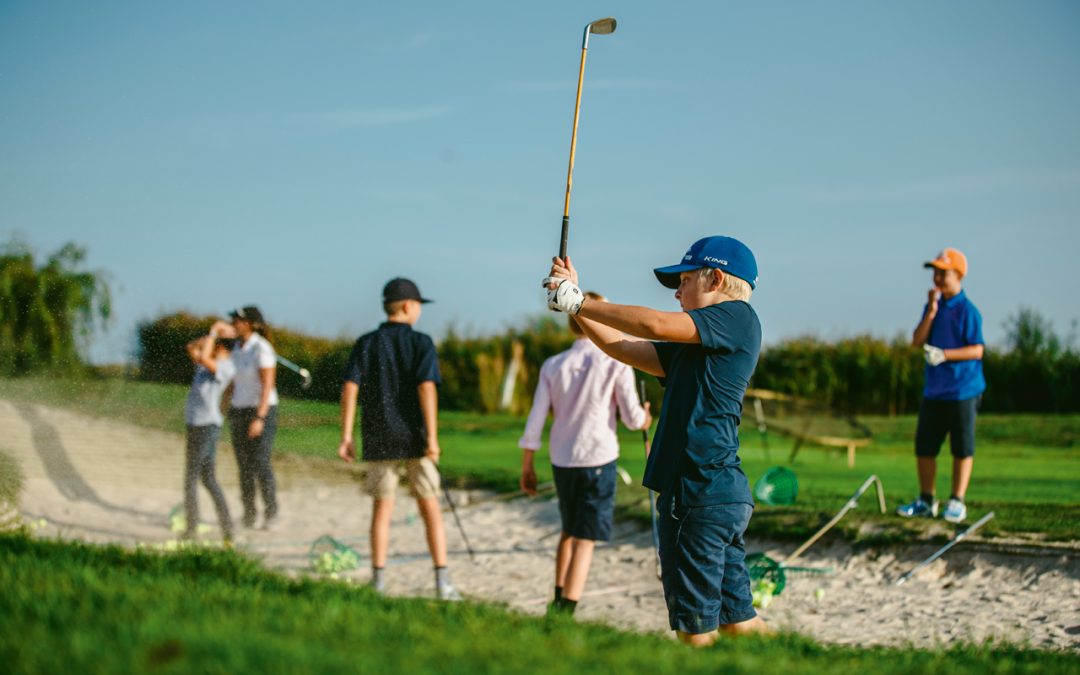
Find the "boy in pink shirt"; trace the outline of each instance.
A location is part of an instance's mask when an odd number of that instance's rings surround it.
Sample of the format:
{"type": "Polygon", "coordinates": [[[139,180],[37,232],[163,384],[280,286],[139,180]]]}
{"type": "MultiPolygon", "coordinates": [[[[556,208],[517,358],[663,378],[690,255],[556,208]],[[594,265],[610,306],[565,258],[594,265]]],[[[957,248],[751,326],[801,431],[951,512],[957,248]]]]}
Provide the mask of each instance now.
{"type": "MultiPolygon", "coordinates": [[[[523,451],[521,489],[535,495],[537,480],[534,464],[534,453],[540,448],[543,429],[549,410],[554,413],[549,442],[550,454],[561,516],[562,528],[556,559],[554,609],[572,614],[583,593],[596,541],[608,541],[611,535],[616,479],[616,462],[619,452],[616,430],[616,410],[626,426],[634,430],[648,428],[652,421],[647,402],[643,408],[637,398],[633,369],[605,354],[584,336],[572,316],[568,324],[578,338],[570,349],[546,360],[541,369],[532,409],[519,445],[523,451]]],[[[603,300],[597,293],[587,293],[588,297],[603,300]]]]}

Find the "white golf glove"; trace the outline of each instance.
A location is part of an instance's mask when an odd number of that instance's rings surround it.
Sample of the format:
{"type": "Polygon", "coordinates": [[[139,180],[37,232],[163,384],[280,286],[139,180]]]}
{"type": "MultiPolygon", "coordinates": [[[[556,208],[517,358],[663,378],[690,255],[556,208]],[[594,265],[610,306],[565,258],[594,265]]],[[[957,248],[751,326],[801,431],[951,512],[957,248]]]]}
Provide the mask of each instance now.
{"type": "Polygon", "coordinates": [[[547,277],[541,283],[546,289],[549,284],[559,284],[556,288],[547,290],[547,302],[549,309],[566,313],[572,316],[579,312],[583,304],[585,297],[579,287],[568,279],[553,277],[547,277]]]}
{"type": "Polygon", "coordinates": [[[924,354],[926,363],[933,367],[935,367],[943,363],[947,360],[943,349],[928,344],[924,346],[924,354]]]}

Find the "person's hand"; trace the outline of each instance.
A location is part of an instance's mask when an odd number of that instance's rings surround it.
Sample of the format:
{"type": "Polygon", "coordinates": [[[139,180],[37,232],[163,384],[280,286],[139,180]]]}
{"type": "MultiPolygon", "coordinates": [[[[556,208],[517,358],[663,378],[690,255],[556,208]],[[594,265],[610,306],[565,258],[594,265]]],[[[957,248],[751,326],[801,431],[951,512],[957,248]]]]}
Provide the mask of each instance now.
{"type": "Polygon", "coordinates": [[[651,414],[651,405],[647,400],[643,405],[645,412],[645,420],[642,426],[642,430],[648,430],[651,426],[653,422],[653,418],[651,414]]]}
{"type": "MultiPolygon", "coordinates": [[[[568,279],[576,285],[579,281],[578,274],[569,256],[564,260],[556,256],[552,258],[552,265],[548,276],[556,279],[568,279]]],[[[557,285],[558,281],[548,284],[545,278],[545,287],[552,291],[557,285]]]]}
{"type": "Polygon", "coordinates": [[[356,457],[355,442],[352,438],[346,440],[342,440],[337,451],[338,456],[346,463],[350,463],[354,462],[356,457]]]}
{"type": "Polygon", "coordinates": [[[935,316],[938,311],[940,298],[941,298],[941,291],[936,287],[932,287],[928,292],[928,307],[927,311],[928,315],[932,317],[935,316]]]}
{"type": "Polygon", "coordinates": [[[428,459],[437,464],[441,456],[441,449],[437,441],[428,441],[424,454],[428,459]]]}
{"type": "Polygon", "coordinates": [[[236,332],[232,324],[218,319],[211,327],[209,333],[218,337],[229,339],[236,338],[236,332]]]}
{"type": "Polygon", "coordinates": [[[572,316],[577,315],[585,301],[585,296],[577,285],[569,279],[559,279],[555,277],[549,277],[544,279],[542,283],[549,288],[547,295],[547,304],[549,309],[556,311],[563,312],[572,316]],[[555,289],[550,289],[550,285],[555,285],[555,289]]]}
{"type": "Polygon", "coordinates": [[[248,436],[251,440],[259,437],[263,434],[265,427],[265,420],[259,418],[255,418],[250,422],[248,430],[248,436]]]}
{"type": "Polygon", "coordinates": [[[537,476],[535,469],[532,465],[525,465],[522,469],[522,473],[519,482],[520,489],[526,494],[530,496],[535,496],[537,492],[537,476]]]}
{"type": "Polygon", "coordinates": [[[927,344],[924,347],[924,356],[926,361],[930,366],[935,367],[943,363],[947,360],[943,349],[927,344]]]}

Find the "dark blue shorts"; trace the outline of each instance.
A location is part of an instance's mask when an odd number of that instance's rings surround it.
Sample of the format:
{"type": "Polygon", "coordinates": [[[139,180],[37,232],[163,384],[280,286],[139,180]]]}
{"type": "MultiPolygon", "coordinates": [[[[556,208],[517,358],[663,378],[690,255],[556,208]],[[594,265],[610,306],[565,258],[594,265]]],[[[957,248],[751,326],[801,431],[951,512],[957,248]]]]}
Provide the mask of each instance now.
{"type": "Polygon", "coordinates": [[[752,603],[750,577],[745,562],[745,544],[743,536],[749,523],[753,508],[750,504],[733,503],[704,507],[676,507],[670,493],[660,495],[657,503],[662,580],[671,629],[691,634],[709,633],[721,625],[743,622],[758,616],[752,603]]]}
{"type": "Polygon", "coordinates": [[[597,541],[609,541],[611,537],[614,509],[614,499],[617,475],[615,461],[599,467],[552,467],[559,505],[563,533],[575,538],[597,541]]]}
{"type": "Polygon", "coordinates": [[[977,414],[982,395],[960,401],[931,400],[924,399],[920,406],[916,436],[916,455],[922,457],[936,457],[946,436],[949,435],[952,455],[956,458],[964,458],[973,457],[975,450],[975,429],[977,414]]]}

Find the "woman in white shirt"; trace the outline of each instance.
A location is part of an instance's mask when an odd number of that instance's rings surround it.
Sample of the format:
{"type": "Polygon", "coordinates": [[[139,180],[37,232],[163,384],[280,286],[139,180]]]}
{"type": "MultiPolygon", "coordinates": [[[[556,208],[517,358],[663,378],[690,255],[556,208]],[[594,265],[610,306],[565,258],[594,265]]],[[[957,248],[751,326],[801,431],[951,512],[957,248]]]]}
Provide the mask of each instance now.
{"type": "Polygon", "coordinates": [[[243,526],[253,528],[257,517],[255,495],[257,482],[263,501],[263,529],[268,529],[277,517],[278,509],[274,476],[271,464],[272,447],[277,428],[276,353],[266,337],[267,328],[261,312],[254,306],[246,306],[230,312],[231,326],[222,322],[215,325],[224,335],[228,328],[237,340],[231,356],[236,369],[231,406],[228,417],[233,445],[238,465],[243,507],[243,526]]]}

